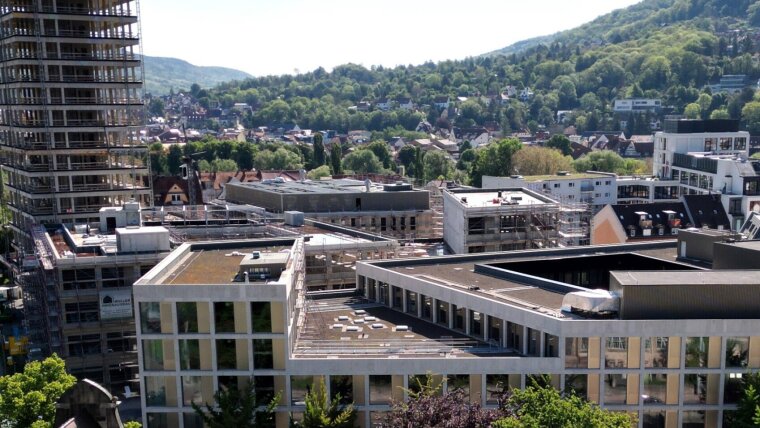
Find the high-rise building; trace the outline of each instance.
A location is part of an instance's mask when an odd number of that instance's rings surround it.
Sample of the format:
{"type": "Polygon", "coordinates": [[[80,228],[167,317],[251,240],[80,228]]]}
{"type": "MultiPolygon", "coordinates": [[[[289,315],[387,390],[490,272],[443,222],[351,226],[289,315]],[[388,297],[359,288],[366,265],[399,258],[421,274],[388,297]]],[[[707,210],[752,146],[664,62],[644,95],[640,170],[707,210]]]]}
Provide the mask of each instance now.
{"type": "Polygon", "coordinates": [[[4,182],[16,232],[24,232],[34,223],[80,223],[97,221],[100,208],[120,205],[134,198],[144,206],[152,203],[150,186],[144,178],[148,175],[147,147],[139,141],[139,129],[143,117],[138,2],[125,0],[10,0],[0,5],[0,145],[2,149],[4,182]]]}

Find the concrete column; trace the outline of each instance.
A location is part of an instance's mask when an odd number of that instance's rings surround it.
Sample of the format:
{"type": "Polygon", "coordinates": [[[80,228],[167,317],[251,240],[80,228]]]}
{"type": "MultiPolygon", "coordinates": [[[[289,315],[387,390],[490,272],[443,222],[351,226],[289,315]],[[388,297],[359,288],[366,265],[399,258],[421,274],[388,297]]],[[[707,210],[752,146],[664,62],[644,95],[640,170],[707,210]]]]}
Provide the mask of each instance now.
{"type": "Polygon", "coordinates": [[[484,341],[488,342],[489,341],[490,333],[490,316],[485,314],[486,313],[482,313],[481,316],[481,321],[483,334],[482,336],[484,340],[484,341]]]}
{"type": "Polygon", "coordinates": [[[528,330],[527,326],[522,325],[522,334],[521,353],[525,355],[527,354],[528,348],[528,343],[529,339],[528,334],[528,330]]]}
{"type": "Polygon", "coordinates": [[[454,305],[451,303],[447,303],[448,305],[448,311],[449,315],[448,320],[448,325],[450,329],[454,329],[454,318],[455,316],[453,308],[454,305]]]}

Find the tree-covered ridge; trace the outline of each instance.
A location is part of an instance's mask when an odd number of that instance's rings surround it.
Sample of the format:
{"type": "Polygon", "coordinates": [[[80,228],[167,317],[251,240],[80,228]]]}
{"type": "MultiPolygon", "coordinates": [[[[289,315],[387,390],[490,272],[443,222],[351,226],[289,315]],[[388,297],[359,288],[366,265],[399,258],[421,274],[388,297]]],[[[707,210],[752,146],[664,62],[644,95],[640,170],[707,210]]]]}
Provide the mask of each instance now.
{"type": "Polygon", "coordinates": [[[639,4],[606,15],[554,39],[552,43],[542,44],[510,56],[489,56],[389,68],[380,66],[368,68],[354,64],[340,65],[329,72],[322,68],[298,75],[267,76],[228,82],[210,90],[196,88],[194,94],[203,106],[229,107],[238,102],[248,103],[254,110],[243,121],[247,127],[279,125],[297,123],[301,128],[338,130],[366,129],[380,132],[393,129],[392,135],[413,130],[422,119],[440,128],[494,125],[507,133],[542,126],[558,129],[557,110],[571,111],[562,126],[575,125],[578,130],[620,130],[620,120],[629,119],[629,133],[648,133],[652,114],[636,118],[622,118],[613,114],[612,107],[614,99],[630,97],[659,98],[668,113],[682,114],[690,104],[689,115],[708,118],[712,115],[740,119],[742,107],[753,98],[749,89],[743,93],[711,93],[705,85],[717,83],[724,74],[745,74],[749,83],[760,79],[759,46],[755,41],[760,32],[753,24],[760,23],[760,1],[734,0],[647,0],[639,4]],[[376,106],[380,100],[399,100],[412,99],[415,109],[401,109],[398,104],[387,111],[376,106]],[[457,107],[457,111],[436,108],[435,103],[447,99],[457,107]],[[531,88],[534,94],[524,97],[518,95],[523,88],[531,88]],[[363,102],[369,103],[369,108],[355,108],[363,102]],[[500,96],[509,92],[509,100],[500,96]]]}

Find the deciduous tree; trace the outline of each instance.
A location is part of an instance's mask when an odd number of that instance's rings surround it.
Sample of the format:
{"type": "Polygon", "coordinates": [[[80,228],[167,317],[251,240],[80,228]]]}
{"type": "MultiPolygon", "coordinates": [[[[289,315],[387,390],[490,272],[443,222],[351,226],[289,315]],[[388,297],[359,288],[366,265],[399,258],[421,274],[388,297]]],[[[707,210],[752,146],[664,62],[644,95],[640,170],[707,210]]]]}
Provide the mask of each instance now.
{"type": "Polygon", "coordinates": [[[240,428],[274,427],[275,410],[280,400],[280,394],[275,395],[268,403],[259,403],[257,399],[253,379],[250,379],[242,389],[233,386],[226,389],[221,389],[214,393],[214,403],[206,403],[203,407],[192,401],[191,405],[196,414],[202,419],[205,425],[210,428],[225,428],[229,427],[240,428]]]}

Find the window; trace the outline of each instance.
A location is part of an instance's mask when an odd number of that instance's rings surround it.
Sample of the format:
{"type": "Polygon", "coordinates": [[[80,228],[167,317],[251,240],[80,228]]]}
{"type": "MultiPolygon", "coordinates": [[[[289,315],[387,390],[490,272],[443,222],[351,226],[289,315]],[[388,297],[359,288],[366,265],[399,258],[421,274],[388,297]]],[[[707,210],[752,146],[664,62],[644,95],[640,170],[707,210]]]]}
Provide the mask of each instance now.
{"type": "Polygon", "coordinates": [[[715,150],[716,148],[716,142],[714,138],[705,138],[704,145],[704,151],[706,152],[710,152],[715,150]]]}
{"type": "Polygon", "coordinates": [[[234,302],[213,302],[216,333],[235,333],[234,302]]]}
{"type": "Polygon", "coordinates": [[[305,405],[305,400],[306,394],[311,391],[314,381],[314,376],[290,376],[291,388],[291,405],[305,405]]]}
{"type": "Polygon", "coordinates": [[[668,337],[647,337],[645,340],[644,362],[646,368],[668,367],[668,337]]]}
{"type": "Polygon", "coordinates": [[[132,331],[125,331],[123,332],[110,332],[106,334],[106,346],[107,352],[128,352],[136,350],[136,332],[132,331]]]}
{"type": "Polygon", "coordinates": [[[667,383],[668,374],[654,374],[648,373],[644,375],[644,387],[642,396],[643,404],[648,405],[660,405],[666,403],[667,383]]]}
{"type": "Polygon", "coordinates": [[[544,357],[548,357],[550,358],[559,356],[559,339],[557,336],[546,333],[544,335],[544,357]]]}
{"type": "Polygon", "coordinates": [[[218,339],[216,342],[217,366],[217,370],[234,370],[238,369],[237,352],[236,340],[232,339],[218,339]]]}
{"type": "Polygon", "coordinates": [[[749,337],[729,337],[726,341],[726,346],[725,350],[726,356],[726,367],[747,367],[748,363],[749,346],[748,348],[749,341],[749,337]]]}
{"type": "Polygon", "coordinates": [[[369,396],[370,404],[390,404],[392,397],[392,375],[369,375],[369,396]]]}
{"type": "Polygon", "coordinates": [[[554,183],[553,186],[555,188],[560,188],[560,183],[554,183]]]}
{"type": "Polygon", "coordinates": [[[197,306],[196,302],[179,302],[176,304],[177,312],[178,333],[198,333],[197,306]]]}
{"type": "Polygon", "coordinates": [[[172,364],[164,364],[167,362],[173,360],[173,346],[171,341],[157,340],[143,340],[143,358],[146,371],[169,370],[173,369],[172,364]],[[165,349],[167,355],[164,354],[165,349]]]}
{"type": "Polygon", "coordinates": [[[449,304],[440,300],[436,300],[437,306],[437,320],[438,324],[448,325],[448,320],[449,304]]]}
{"type": "Polygon", "coordinates": [[[746,144],[746,138],[744,137],[736,137],[734,140],[734,150],[746,150],[747,145],[746,144]]]}
{"type": "Polygon", "coordinates": [[[181,194],[171,194],[171,202],[182,202],[181,194]]]}
{"type": "Polygon", "coordinates": [[[403,290],[395,286],[391,286],[392,300],[391,298],[392,304],[392,309],[403,310],[403,290]]]}
{"type": "Polygon", "coordinates": [[[453,320],[453,325],[454,329],[463,332],[465,331],[465,320],[467,309],[456,305],[453,305],[452,307],[454,319],[453,320]]]}
{"type": "Polygon", "coordinates": [[[469,334],[476,337],[483,338],[483,325],[484,319],[483,321],[484,316],[482,313],[475,311],[469,311],[470,321],[470,330],[469,334]]]}
{"type": "Polygon", "coordinates": [[[708,374],[684,374],[684,386],[683,390],[684,398],[684,404],[706,404],[707,392],[708,374]]]}
{"type": "Polygon", "coordinates": [[[273,369],[273,343],[271,339],[253,339],[253,347],[254,369],[273,369]]]}
{"type": "Polygon", "coordinates": [[[587,386],[588,382],[588,376],[584,374],[570,374],[565,376],[565,391],[569,393],[573,393],[579,397],[586,398],[588,390],[587,386]]]}
{"type": "Polygon", "coordinates": [[[470,394],[470,379],[469,375],[458,375],[447,375],[447,392],[451,393],[457,390],[460,390],[464,392],[464,397],[469,400],[470,394]]]}
{"type": "Polygon", "coordinates": [[[118,268],[101,268],[102,285],[104,289],[105,288],[124,287],[131,285],[126,282],[126,272],[124,267],[120,267],[118,268]]]}
{"type": "Polygon", "coordinates": [[[418,307],[417,302],[417,293],[406,290],[406,312],[416,316],[418,307]]]}
{"type": "Polygon", "coordinates": [[[523,326],[519,324],[509,322],[507,328],[507,347],[522,353],[522,348],[523,326]]]}
{"type": "Polygon", "coordinates": [[[200,351],[199,340],[195,339],[179,339],[179,348],[180,364],[181,370],[200,370],[200,351]]]}
{"type": "Polygon", "coordinates": [[[101,354],[101,339],[100,334],[87,334],[83,335],[67,336],[69,356],[80,356],[101,354]]]}
{"type": "Polygon", "coordinates": [[[272,333],[271,302],[251,302],[251,310],[252,328],[254,333],[272,333]]]}
{"type": "Polygon", "coordinates": [[[91,269],[84,269],[64,270],[61,272],[62,278],[62,285],[64,290],[81,290],[94,289],[96,288],[95,273],[95,268],[91,269]]]}
{"type": "Polygon", "coordinates": [[[274,376],[254,376],[254,385],[257,401],[262,404],[267,404],[271,402],[275,395],[275,381],[274,376]]]}
{"type": "Polygon", "coordinates": [[[573,182],[569,182],[568,185],[568,187],[575,187],[575,183],[573,182]]]}
{"type": "Polygon", "coordinates": [[[145,376],[146,394],[146,402],[147,406],[176,406],[176,386],[174,377],[145,376]]]}
{"type": "Polygon", "coordinates": [[[724,404],[734,404],[738,402],[743,393],[743,373],[739,372],[735,372],[731,373],[727,373],[725,376],[724,393],[724,404]]]}
{"type": "Polygon", "coordinates": [[[428,320],[432,320],[432,310],[433,300],[430,296],[420,295],[422,304],[421,311],[422,318],[428,320]]]}
{"type": "Polygon", "coordinates": [[[626,404],[627,394],[627,374],[606,374],[605,377],[604,400],[604,404],[626,404]]]}
{"type": "Polygon", "coordinates": [[[723,137],[719,138],[719,144],[720,150],[731,150],[732,148],[732,138],[728,137],[723,137]]]}
{"type": "Polygon", "coordinates": [[[528,344],[527,342],[528,347],[527,354],[530,356],[540,356],[540,338],[541,332],[534,329],[528,328],[527,334],[528,338],[528,344]]]}
{"type": "Polygon", "coordinates": [[[521,379],[519,374],[488,374],[486,377],[486,394],[487,404],[497,404],[500,398],[508,391],[513,388],[519,388],[521,379]]]}
{"type": "Polygon", "coordinates": [[[353,377],[348,375],[330,375],[330,393],[332,397],[339,395],[340,397],[340,403],[346,405],[353,402],[353,377]]]}
{"type": "Polygon", "coordinates": [[[141,330],[143,334],[156,333],[161,333],[161,322],[160,303],[156,302],[139,302],[141,325],[141,330]]]}
{"type": "Polygon", "coordinates": [[[695,368],[696,367],[707,367],[708,361],[709,337],[686,337],[685,352],[685,367],[695,368]]]}
{"type": "Polygon", "coordinates": [[[99,309],[97,300],[92,302],[84,302],[66,303],[64,306],[66,323],[82,323],[97,322],[99,319],[99,309]]]}
{"type": "Polygon", "coordinates": [[[605,367],[610,368],[627,368],[627,347],[628,337],[607,337],[605,344],[605,367]]]}
{"type": "Polygon", "coordinates": [[[211,377],[191,376],[182,376],[182,385],[183,405],[188,407],[193,403],[201,405],[208,401],[212,401],[213,397],[204,397],[203,394],[204,389],[211,392],[211,377]]]}

